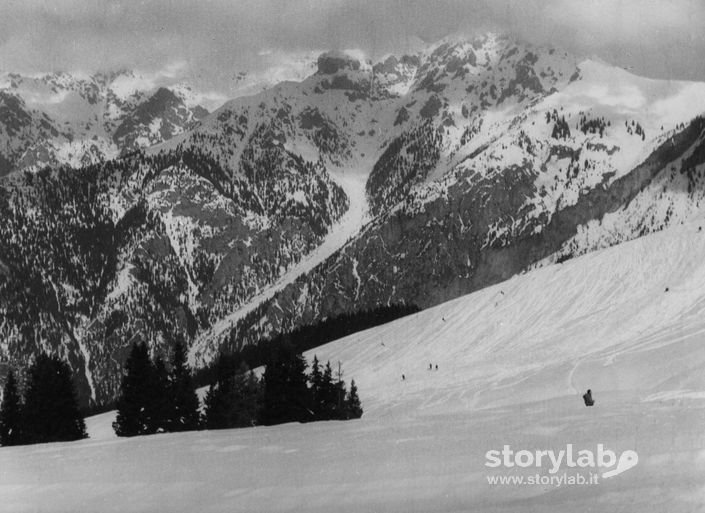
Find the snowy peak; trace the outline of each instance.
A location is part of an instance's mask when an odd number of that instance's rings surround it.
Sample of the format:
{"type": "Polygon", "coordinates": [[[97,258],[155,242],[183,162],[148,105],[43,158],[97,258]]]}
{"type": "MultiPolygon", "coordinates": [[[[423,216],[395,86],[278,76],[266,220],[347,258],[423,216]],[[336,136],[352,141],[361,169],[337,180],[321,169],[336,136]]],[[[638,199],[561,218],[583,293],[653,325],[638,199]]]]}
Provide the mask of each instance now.
{"type": "Polygon", "coordinates": [[[0,175],[15,169],[35,170],[47,165],[66,164],[76,166],[98,162],[136,148],[158,143],[194,126],[197,121],[207,115],[207,111],[198,104],[198,98],[204,98],[184,84],[179,84],[173,89],[156,87],[155,79],[127,70],[90,75],[78,73],[73,74],[62,72],[31,75],[12,73],[0,73],[0,92],[3,96],[4,114],[0,119],[0,134],[5,142],[0,147],[3,164],[0,175]],[[26,125],[29,114],[36,119],[34,128],[18,131],[22,119],[26,125]]]}
{"type": "Polygon", "coordinates": [[[320,55],[317,60],[317,73],[324,75],[332,75],[345,70],[359,71],[362,67],[362,61],[346,52],[340,51],[331,51],[320,55]]]}
{"type": "Polygon", "coordinates": [[[458,86],[463,83],[466,93],[471,97],[476,96],[480,104],[499,104],[510,98],[516,98],[517,102],[546,93],[566,82],[574,72],[577,60],[565,52],[561,53],[553,49],[540,48],[503,36],[490,34],[470,41],[460,40],[454,38],[443,40],[424,52],[414,89],[437,93],[447,91],[451,95],[460,93],[458,86]]]}
{"type": "Polygon", "coordinates": [[[191,127],[208,113],[201,106],[191,109],[184,104],[183,100],[170,90],[162,87],[157,90],[152,96],[129,113],[115,131],[113,135],[113,139],[123,152],[129,152],[137,148],[150,146],[169,139],[191,127]]]}
{"type": "Polygon", "coordinates": [[[373,67],[376,83],[391,93],[396,96],[403,96],[408,92],[412,85],[420,64],[420,60],[419,56],[404,55],[400,59],[392,55],[387,58],[373,67]]]}

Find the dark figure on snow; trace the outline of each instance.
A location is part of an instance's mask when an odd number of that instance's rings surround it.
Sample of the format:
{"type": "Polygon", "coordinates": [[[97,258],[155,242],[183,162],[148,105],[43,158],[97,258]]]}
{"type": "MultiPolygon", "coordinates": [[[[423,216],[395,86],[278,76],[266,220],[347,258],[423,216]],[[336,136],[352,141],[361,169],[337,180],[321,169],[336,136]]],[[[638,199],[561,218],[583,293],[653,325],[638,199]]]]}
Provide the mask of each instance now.
{"type": "Polygon", "coordinates": [[[402,380],[405,380],[405,376],[406,375],[402,374],[402,380]]]}
{"type": "Polygon", "coordinates": [[[435,370],[438,370],[438,366],[436,363],[435,368],[435,370]]]}
{"type": "Polygon", "coordinates": [[[594,400],[590,389],[588,389],[586,393],[582,396],[586,406],[588,407],[593,406],[595,401],[594,400]]]}
{"type": "Polygon", "coordinates": [[[433,364],[429,363],[429,370],[432,370],[432,365],[433,364]]]}

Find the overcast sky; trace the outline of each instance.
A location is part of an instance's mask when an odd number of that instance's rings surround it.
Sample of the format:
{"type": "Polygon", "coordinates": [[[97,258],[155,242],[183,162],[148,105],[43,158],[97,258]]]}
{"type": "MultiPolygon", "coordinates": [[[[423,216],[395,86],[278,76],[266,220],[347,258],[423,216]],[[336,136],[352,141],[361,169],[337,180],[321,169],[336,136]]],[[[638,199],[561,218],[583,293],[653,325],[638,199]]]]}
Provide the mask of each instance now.
{"type": "Polygon", "coordinates": [[[0,0],[0,70],[30,72],[62,70],[90,72],[124,67],[188,80],[228,95],[234,91],[238,71],[247,70],[257,74],[272,68],[285,79],[292,59],[310,59],[320,50],[360,48],[373,58],[411,50],[418,38],[431,42],[453,32],[473,33],[495,30],[507,32],[534,43],[555,45],[584,56],[595,56],[651,77],[705,80],[705,0],[219,0],[0,0]]]}

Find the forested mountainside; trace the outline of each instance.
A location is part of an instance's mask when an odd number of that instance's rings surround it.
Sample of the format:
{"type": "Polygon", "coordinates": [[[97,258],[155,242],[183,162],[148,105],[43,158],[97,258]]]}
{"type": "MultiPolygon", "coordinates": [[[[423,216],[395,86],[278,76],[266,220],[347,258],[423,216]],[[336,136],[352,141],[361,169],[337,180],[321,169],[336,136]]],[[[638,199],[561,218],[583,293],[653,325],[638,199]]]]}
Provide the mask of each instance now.
{"type": "Polygon", "coordinates": [[[188,340],[226,312],[238,306],[322,241],[332,224],[348,206],[344,192],[330,180],[322,166],[275,149],[261,150],[261,145],[253,139],[256,148],[243,162],[261,170],[276,161],[277,175],[246,172],[234,179],[206,154],[178,150],[155,156],[140,154],[76,170],[66,167],[12,175],[5,180],[1,200],[0,253],[3,264],[0,285],[0,338],[3,352],[13,365],[24,366],[40,350],[57,352],[70,362],[81,379],[81,400],[114,398],[123,362],[134,339],[147,340],[155,351],[167,352],[175,340],[188,340]],[[298,194],[307,208],[292,198],[298,194]]]}
{"type": "MultiPolygon", "coordinates": [[[[82,400],[100,402],[114,398],[122,363],[133,340],[146,339],[155,352],[166,352],[178,338],[190,345],[190,362],[198,367],[210,364],[218,353],[343,314],[393,304],[429,306],[498,282],[524,270],[630,239],[686,219],[698,211],[703,194],[704,132],[705,84],[649,80],[604,63],[580,59],[557,49],[536,47],[491,34],[471,41],[450,37],[414,55],[388,58],[375,65],[336,51],[320,56],[316,73],[299,83],[285,82],[254,96],[232,100],[190,129],[142,152],[78,169],[57,166],[34,173],[13,173],[3,179],[0,199],[4,223],[0,228],[0,314],[0,356],[13,365],[23,365],[41,346],[65,355],[82,378],[82,400]],[[350,216],[353,208],[367,211],[365,217],[350,216]]],[[[135,113],[136,124],[120,132],[125,140],[139,141],[150,107],[135,113]]],[[[166,91],[161,101],[170,105],[174,100],[166,91]]]]}
{"type": "Polygon", "coordinates": [[[145,78],[125,70],[119,72],[89,76],[65,73],[54,73],[32,76],[27,76],[16,73],[0,73],[0,177],[14,170],[38,170],[44,166],[68,164],[74,167],[98,163],[123,154],[164,141],[194,126],[209,113],[198,102],[198,96],[187,86],[171,87],[150,87],[145,78]]]}

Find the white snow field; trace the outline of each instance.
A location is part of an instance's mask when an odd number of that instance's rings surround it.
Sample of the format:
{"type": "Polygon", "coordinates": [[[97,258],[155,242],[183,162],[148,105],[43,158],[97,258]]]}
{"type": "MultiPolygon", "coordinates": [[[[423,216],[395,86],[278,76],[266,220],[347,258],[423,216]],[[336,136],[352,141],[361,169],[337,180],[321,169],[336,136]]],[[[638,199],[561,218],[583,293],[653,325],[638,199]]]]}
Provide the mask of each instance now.
{"type": "Polygon", "coordinates": [[[705,235],[705,219],[516,277],[508,281],[389,324],[338,340],[311,352],[323,360],[342,361],[346,379],[355,378],[365,410],[362,419],[346,422],[327,422],[118,439],[110,433],[111,413],[87,420],[92,439],[77,442],[0,449],[0,511],[131,512],[464,512],[589,511],[682,512],[705,511],[705,235]],[[598,443],[617,454],[636,450],[637,466],[591,485],[549,484],[488,484],[488,478],[600,474],[609,468],[571,468],[563,461],[556,474],[550,474],[550,465],[489,469],[485,453],[508,446],[514,451],[566,451],[569,443],[577,451],[598,451],[598,443]],[[579,396],[591,387],[597,405],[587,409],[579,396]]]}

